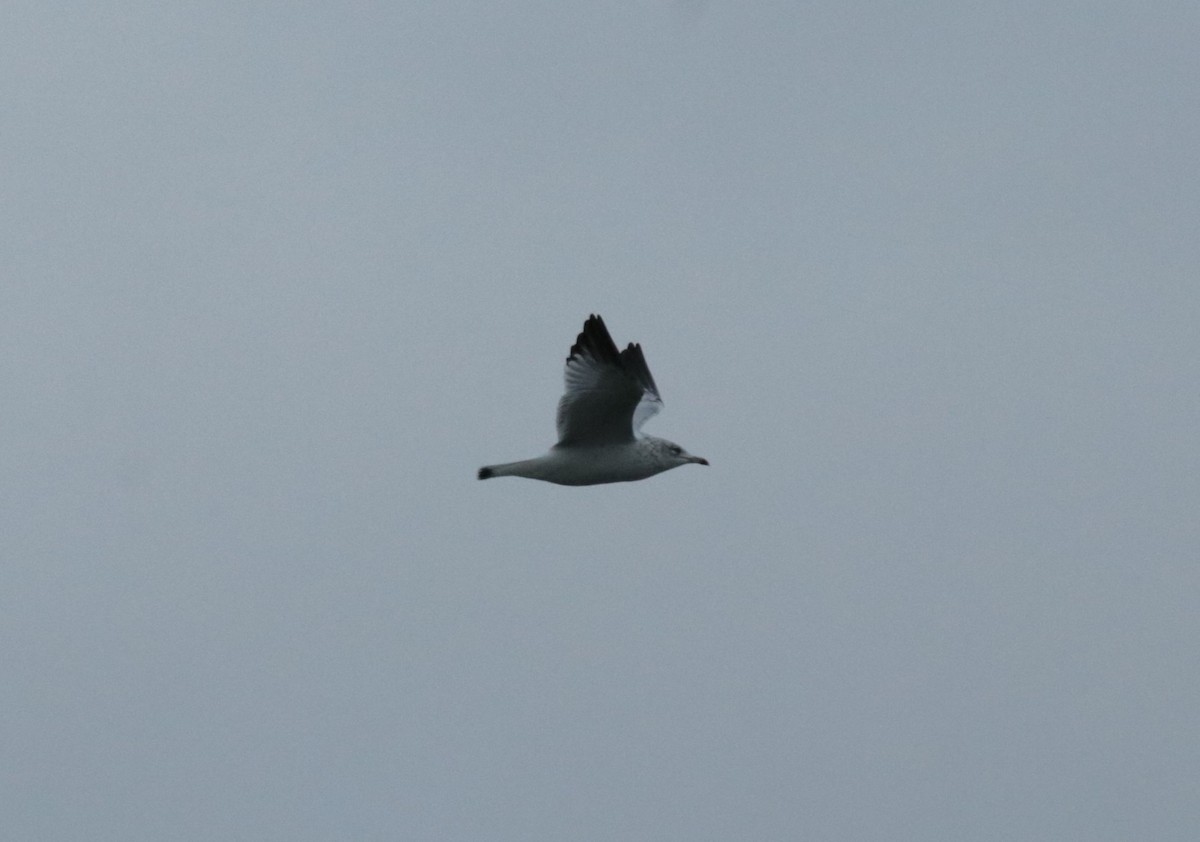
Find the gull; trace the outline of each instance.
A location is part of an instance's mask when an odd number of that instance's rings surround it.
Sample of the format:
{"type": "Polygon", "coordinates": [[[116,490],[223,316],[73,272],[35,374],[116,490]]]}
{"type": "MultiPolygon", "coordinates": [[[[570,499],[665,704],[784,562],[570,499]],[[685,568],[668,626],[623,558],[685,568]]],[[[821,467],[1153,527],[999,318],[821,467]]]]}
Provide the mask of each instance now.
{"type": "Polygon", "coordinates": [[[619,352],[600,316],[591,314],[571,349],[565,365],[565,392],[558,403],[557,418],[558,441],[546,454],[532,459],[483,467],[478,470],[479,480],[507,476],[525,477],[563,485],[577,486],[641,480],[684,464],[709,465],[706,459],[692,455],[670,441],[640,433],[641,424],[662,409],[662,401],[639,344],[632,343],[619,352]]]}

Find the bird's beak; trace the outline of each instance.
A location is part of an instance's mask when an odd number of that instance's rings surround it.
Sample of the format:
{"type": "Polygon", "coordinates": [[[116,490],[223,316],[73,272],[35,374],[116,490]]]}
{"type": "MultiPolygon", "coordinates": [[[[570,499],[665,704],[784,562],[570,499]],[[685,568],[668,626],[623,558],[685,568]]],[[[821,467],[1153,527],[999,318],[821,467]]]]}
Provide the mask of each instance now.
{"type": "Polygon", "coordinates": [[[709,462],[704,458],[695,456],[691,456],[689,460],[690,462],[701,465],[708,466],[709,462]]]}

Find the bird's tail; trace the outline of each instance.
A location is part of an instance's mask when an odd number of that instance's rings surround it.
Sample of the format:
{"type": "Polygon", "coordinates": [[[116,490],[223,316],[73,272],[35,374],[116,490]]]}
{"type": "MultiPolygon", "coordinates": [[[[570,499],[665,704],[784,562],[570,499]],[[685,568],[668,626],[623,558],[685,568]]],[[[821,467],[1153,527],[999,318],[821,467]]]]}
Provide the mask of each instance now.
{"type": "Polygon", "coordinates": [[[540,478],[538,468],[544,460],[536,459],[532,459],[515,462],[486,466],[480,468],[477,475],[480,480],[489,479],[494,477],[513,476],[540,478]]]}

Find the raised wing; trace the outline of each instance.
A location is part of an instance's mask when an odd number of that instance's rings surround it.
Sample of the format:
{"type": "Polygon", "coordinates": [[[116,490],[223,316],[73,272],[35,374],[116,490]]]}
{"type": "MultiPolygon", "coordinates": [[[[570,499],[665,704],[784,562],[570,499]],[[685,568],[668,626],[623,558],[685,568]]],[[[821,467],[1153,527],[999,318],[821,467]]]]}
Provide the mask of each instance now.
{"type": "Polygon", "coordinates": [[[560,445],[589,445],[633,441],[642,423],[661,409],[662,403],[640,346],[632,343],[619,353],[601,317],[590,315],[570,352],[565,367],[565,392],[558,404],[557,427],[560,445]]]}

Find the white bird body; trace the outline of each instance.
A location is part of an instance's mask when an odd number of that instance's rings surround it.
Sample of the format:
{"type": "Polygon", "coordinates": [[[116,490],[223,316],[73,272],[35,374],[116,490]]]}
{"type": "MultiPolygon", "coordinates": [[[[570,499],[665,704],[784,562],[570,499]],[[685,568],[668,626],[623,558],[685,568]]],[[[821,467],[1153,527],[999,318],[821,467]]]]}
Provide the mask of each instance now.
{"type": "Polygon", "coordinates": [[[544,455],[527,460],[491,466],[481,470],[490,471],[489,477],[516,476],[542,480],[562,485],[588,485],[644,479],[689,461],[705,464],[693,456],[681,462],[666,449],[670,442],[645,435],[635,446],[624,444],[598,445],[560,449],[557,445],[544,455]]]}
{"type": "Polygon", "coordinates": [[[661,409],[662,402],[639,345],[633,343],[619,353],[601,318],[593,314],[586,322],[567,359],[565,374],[566,390],[559,402],[557,423],[559,440],[547,454],[531,459],[483,467],[478,472],[479,479],[507,476],[527,477],[563,485],[586,485],[641,480],[683,464],[709,464],[705,459],[691,455],[673,442],[640,433],[642,423],[661,409]]]}

